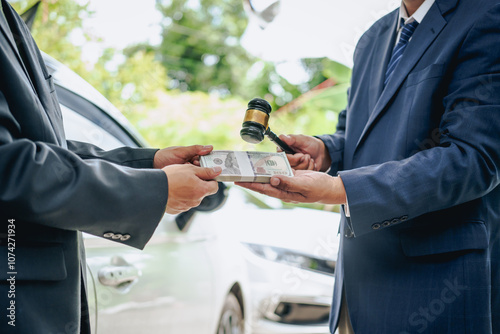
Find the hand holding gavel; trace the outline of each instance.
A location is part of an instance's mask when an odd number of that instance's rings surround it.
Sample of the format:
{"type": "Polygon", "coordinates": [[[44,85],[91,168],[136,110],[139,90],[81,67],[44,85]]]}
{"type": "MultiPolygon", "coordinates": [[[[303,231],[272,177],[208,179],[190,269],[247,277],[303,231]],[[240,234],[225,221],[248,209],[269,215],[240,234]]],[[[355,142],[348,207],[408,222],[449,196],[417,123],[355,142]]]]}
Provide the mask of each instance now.
{"type": "Polygon", "coordinates": [[[266,100],[258,98],[254,98],[248,104],[248,105],[240,134],[242,139],[249,143],[256,144],[262,142],[265,135],[278,146],[283,151],[288,154],[295,154],[295,151],[279,138],[276,134],[272,132],[268,124],[269,119],[272,108],[266,100]]]}

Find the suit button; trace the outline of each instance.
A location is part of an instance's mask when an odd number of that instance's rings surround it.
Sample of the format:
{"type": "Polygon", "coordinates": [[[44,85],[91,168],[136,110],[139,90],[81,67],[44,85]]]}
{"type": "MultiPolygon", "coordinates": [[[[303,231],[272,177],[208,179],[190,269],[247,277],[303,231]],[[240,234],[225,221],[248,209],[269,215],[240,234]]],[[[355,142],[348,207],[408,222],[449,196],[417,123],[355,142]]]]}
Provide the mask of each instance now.
{"type": "Polygon", "coordinates": [[[393,219],[391,222],[391,224],[397,224],[402,220],[395,218],[397,219],[393,219]]]}
{"type": "Polygon", "coordinates": [[[408,220],[409,217],[406,215],[404,217],[403,215],[400,219],[401,222],[403,222],[407,220],[408,220]]]}
{"type": "Polygon", "coordinates": [[[380,229],[381,225],[377,223],[372,225],[372,229],[376,230],[380,229]]]}
{"type": "Polygon", "coordinates": [[[106,238],[112,238],[114,235],[115,234],[111,232],[107,232],[103,234],[103,237],[106,238]]]}
{"type": "Polygon", "coordinates": [[[116,234],[115,234],[111,237],[113,240],[117,240],[121,239],[122,235],[118,233],[116,234]]]}
{"type": "Polygon", "coordinates": [[[389,221],[384,221],[382,224],[383,227],[387,227],[391,225],[391,222],[389,221]]]}
{"type": "Polygon", "coordinates": [[[126,241],[130,239],[132,237],[128,234],[125,234],[121,236],[120,241],[126,241]]]}

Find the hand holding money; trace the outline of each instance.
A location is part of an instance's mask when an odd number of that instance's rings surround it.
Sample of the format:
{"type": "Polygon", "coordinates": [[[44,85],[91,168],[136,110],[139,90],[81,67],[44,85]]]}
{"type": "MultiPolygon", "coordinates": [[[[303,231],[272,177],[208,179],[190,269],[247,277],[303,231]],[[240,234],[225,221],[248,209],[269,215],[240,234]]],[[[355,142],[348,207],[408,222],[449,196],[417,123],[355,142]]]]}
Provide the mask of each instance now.
{"type": "Polygon", "coordinates": [[[217,181],[238,182],[246,182],[269,183],[271,177],[276,175],[293,176],[293,171],[284,152],[275,153],[267,152],[228,151],[212,151],[212,153],[200,157],[200,163],[202,167],[222,167],[222,172],[216,179],[217,181]]]}
{"type": "Polygon", "coordinates": [[[334,204],[346,204],[347,200],[343,183],[340,177],[333,177],[325,173],[306,170],[297,170],[294,177],[290,177],[278,175],[271,178],[270,184],[252,183],[243,182],[235,184],[251,190],[292,203],[311,203],[334,204]]]}

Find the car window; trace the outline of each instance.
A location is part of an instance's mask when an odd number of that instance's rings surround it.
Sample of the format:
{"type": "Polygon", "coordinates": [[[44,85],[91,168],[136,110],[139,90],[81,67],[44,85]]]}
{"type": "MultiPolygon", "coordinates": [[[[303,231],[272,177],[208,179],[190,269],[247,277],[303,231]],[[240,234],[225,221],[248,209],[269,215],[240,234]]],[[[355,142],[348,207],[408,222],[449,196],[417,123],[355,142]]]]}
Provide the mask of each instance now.
{"type": "MultiPolygon", "coordinates": [[[[129,128],[123,124],[127,122],[125,119],[120,122],[118,117],[112,116],[95,104],[93,100],[87,100],[80,95],[59,85],[56,82],[56,88],[57,94],[60,104],[68,108],[86,118],[113,136],[117,138],[126,145],[133,147],[144,146],[145,143],[139,138],[132,134],[134,128],[125,129],[129,128]]],[[[120,112],[118,110],[114,110],[114,107],[108,102],[108,107],[104,110],[113,111],[111,114],[120,112]]],[[[100,96],[103,100],[105,97],[100,96]]],[[[124,116],[120,114],[122,118],[124,116]]]]}
{"type": "Polygon", "coordinates": [[[105,150],[110,150],[127,145],[102,128],[91,121],[72,110],[62,105],[61,106],[63,117],[64,127],[67,139],[72,140],[91,143],[105,150]]]}

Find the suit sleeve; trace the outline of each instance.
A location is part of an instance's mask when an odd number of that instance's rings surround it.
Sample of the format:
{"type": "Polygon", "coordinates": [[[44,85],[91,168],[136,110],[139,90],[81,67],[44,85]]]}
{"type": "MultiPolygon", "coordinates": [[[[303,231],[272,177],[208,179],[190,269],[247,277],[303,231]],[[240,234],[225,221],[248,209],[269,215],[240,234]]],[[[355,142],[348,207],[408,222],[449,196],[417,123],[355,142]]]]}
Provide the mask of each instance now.
{"type": "Polygon", "coordinates": [[[93,159],[99,159],[125,166],[135,168],[153,168],[154,155],[159,150],[157,149],[124,147],[108,151],[103,150],[97,146],[87,143],[67,140],[68,149],[77,155],[82,159],[86,160],[93,159]]]}
{"type": "Polygon", "coordinates": [[[137,169],[121,166],[102,159],[85,160],[68,150],[53,144],[28,140],[20,137],[16,130],[17,124],[1,90],[0,93],[0,213],[2,217],[69,230],[78,230],[99,236],[111,231],[130,235],[129,239],[122,243],[142,249],[150,238],[164,213],[167,201],[168,191],[167,177],[163,171],[151,169],[137,169]]]}
{"type": "Polygon", "coordinates": [[[344,148],[345,138],[346,116],[346,108],[340,112],[335,133],[330,135],[321,135],[316,137],[323,141],[329,153],[332,162],[330,168],[328,172],[331,175],[336,175],[338,171],[343,170],[343,162],[344,148]]]}
{"type": "Polygon", "coordinates": [[[349,200],[351,220],[355,237],[374,231],[373,224],[402,216],[405,220],[414,218],[426,213],[445,209],[483,197],[497,186],[500,180],[500,86],[500,43],[500,5],[493,8],[473,26],[459,51],[457,65],[444,102],[445,111],[441,119],[439,143],[435,147],[419,152],[404,160],[391,162],[340,172],[349,200]]]}

